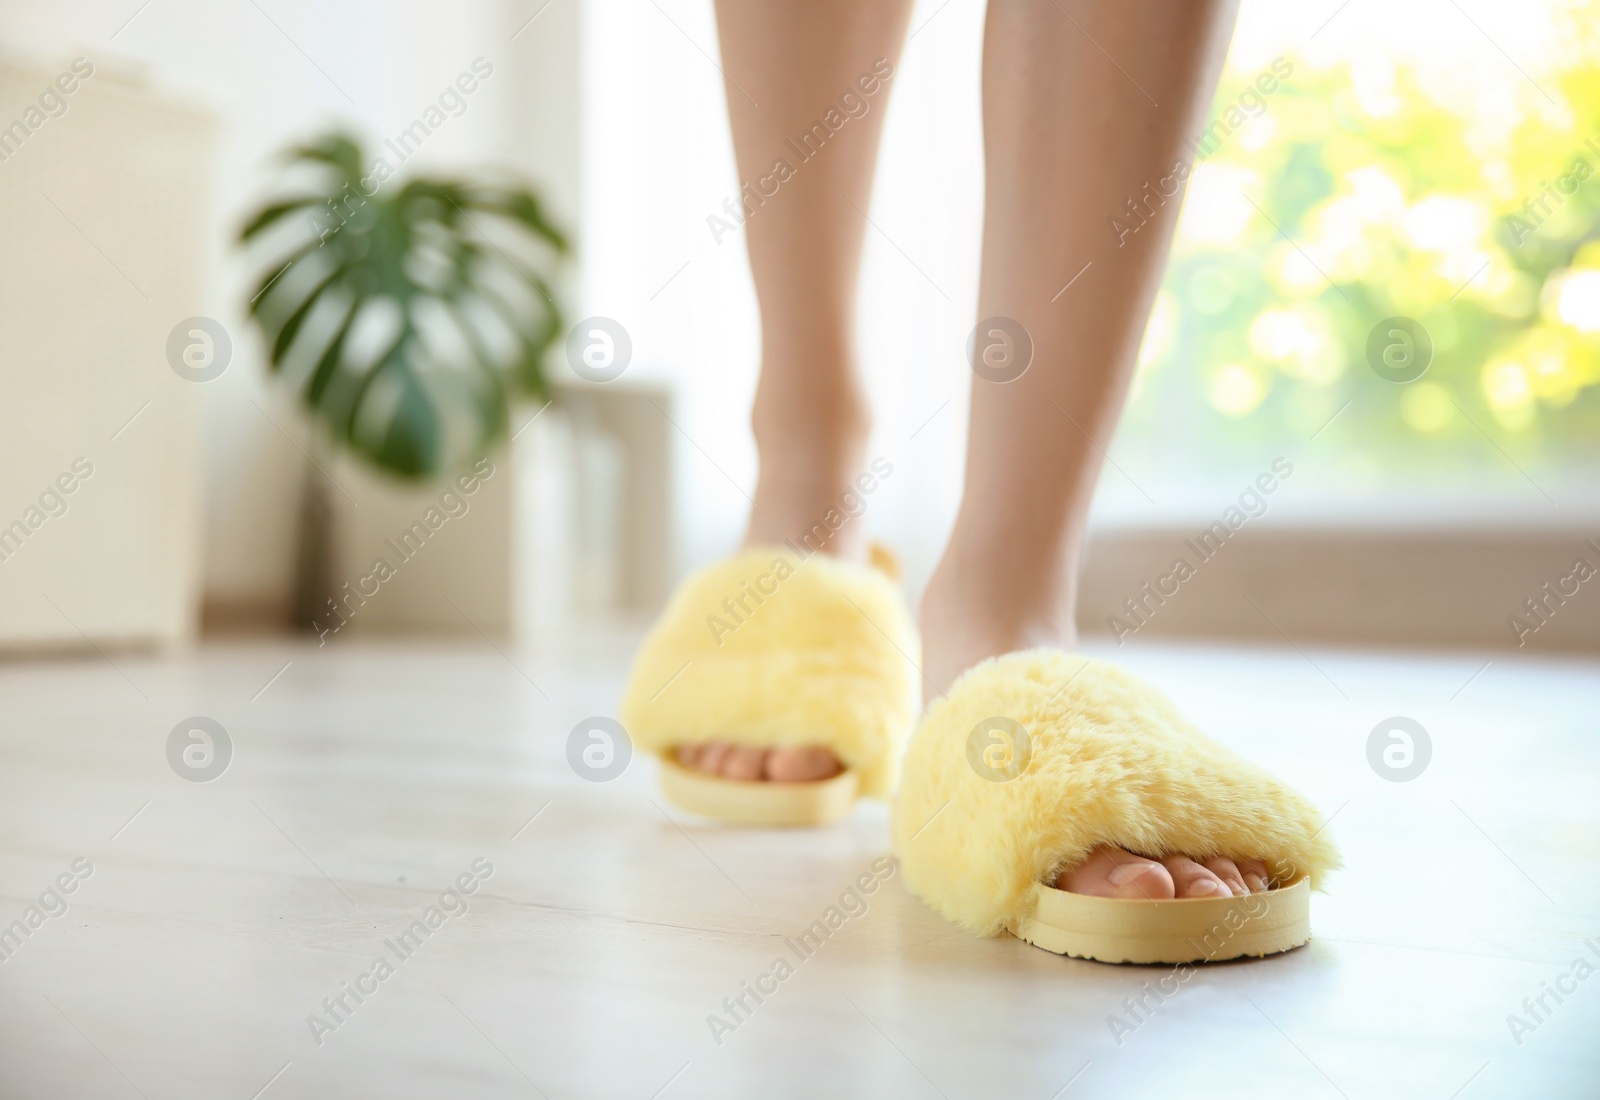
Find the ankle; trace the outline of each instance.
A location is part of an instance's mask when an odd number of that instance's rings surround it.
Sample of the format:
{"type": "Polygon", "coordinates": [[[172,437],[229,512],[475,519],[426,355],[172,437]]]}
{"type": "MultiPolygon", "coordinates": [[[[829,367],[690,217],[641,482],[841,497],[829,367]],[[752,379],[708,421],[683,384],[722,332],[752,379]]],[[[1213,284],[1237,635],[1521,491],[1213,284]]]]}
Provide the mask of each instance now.
{"type": "Polygon", "coordinates": [[[745,540],[746,546],[791,544],[807,553],[818,552],[851,560],[866,559],[865,527],[860,517],[860,497],[851,484],[857,468],[833,472],[817,468],[798,471],[786,470],[769,472],[765,462],[755,493],[745,540]]]}
{"type": "Polygon", "coordinates": [[[763,416],[759,408],[755,420],[760,469],[745,545],[802,543],[810,550],[853,559],[865,558],[865,528],[860,518],[863,497],[856,483],[866,468],[870,421],[864,406],[839,405],[827,410],[797,408],[789,418],[763,416]]]}
{"type": "Polygon", "coordinates": [[[967,647],[984,651],[972,661],[1016,650],[1044,646],[1075,648],[1077,637],[1069,606],[1025,585],[978,583],[941,563],[930,579],[920,604],[919,615],[925,641],[942,646],[957,636],[967,640],[967,647]]]}
{"type": "Polygon", "coordinates": [[[945,692],[964,671],[988,658],[1019,650],[1047,646],[1069,649],[1076,648],[1075,607],[1075,563],[1039,572],[1026,568],[1027,562],[972,552],[954,538],[925,589],[919,612],[928,695],[945,692]]]}

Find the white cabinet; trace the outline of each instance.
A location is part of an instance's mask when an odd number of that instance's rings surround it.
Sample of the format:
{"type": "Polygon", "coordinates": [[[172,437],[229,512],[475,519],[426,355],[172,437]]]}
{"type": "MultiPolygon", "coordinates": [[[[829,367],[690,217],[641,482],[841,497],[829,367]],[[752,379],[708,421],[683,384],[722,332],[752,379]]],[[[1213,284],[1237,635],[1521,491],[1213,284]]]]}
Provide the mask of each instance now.
{"type": "Polygon", "coordinates": [[[38,63],[0,56],[0,649],[175,643],[194,636],[198,609],[198,388],[168,366],[168,338],[180,321],[199,313],[203,285],[200,211],[207,201],[212,126],[206,116],[87,62],[38,63]]]}

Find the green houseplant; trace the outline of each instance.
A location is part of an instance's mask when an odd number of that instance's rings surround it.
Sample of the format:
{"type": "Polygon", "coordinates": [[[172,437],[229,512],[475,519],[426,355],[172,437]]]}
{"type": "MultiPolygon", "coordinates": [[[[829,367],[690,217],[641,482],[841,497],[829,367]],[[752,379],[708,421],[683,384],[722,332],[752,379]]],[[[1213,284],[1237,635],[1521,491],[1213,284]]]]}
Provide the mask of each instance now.
{"type": "Polygon", "coordinates": [[[538,197],[524,185],[424,177],[391,182],[387,161],[366,162],[358,142],[337,133],[289,151],[284,195],[262,207],[240,231],[240,239],[262,264],[248,309],[264,340],[271,371],[298,393],[325,436],[399,478],[418,481],[448,471],[482,453],[506,433],[511,402],[517,396],[550,397],[541,361],[563,326],[547,280],[553,261],[569,249],[563,235],[545,218],[538,197]]]}

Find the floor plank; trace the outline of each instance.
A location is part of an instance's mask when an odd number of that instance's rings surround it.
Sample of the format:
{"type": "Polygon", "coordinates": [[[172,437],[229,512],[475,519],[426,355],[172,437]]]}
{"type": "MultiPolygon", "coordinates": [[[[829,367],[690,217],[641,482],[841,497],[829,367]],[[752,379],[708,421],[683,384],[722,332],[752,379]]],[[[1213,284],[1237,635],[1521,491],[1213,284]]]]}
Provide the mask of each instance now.
{"type": "Polygon", "coordinates": [[[566,735],[581,719],[612,712],[633,636],[588,636],[540,653],[436,644],[214,644],[182,657],[25,661],[0,667],[0,926],[20,918],[64,874],[74,891],[0,962],[0,1095],[7,1097],[689,1097],[864,1095],[883,1097],[1250,1096],[1271,1085],[1308,1097],[1592,1097],[1600,1085],[1600,980],[1565,979],[1581,956],[1600,968],[1600,664],[1442,655],[1132,645],[1114,654],[1164,686],[1204,727],[1300,786],[1327,814],[1347,865],[1314,902],[1314,943],[1277,961],[1206,967],[1164,1000],[1127,1005],[1166,971],[1063,960],[1009,939],[977,941],[933,916],[892,877],[810,958],[785,946],[886,851],[884,810],[866,805],[840,826],[813,832],[726,830],[665,808],[644,758],[604,785],[580,778],[566,762],[566,735]],[[1395,714],[1418,720],[1431,736],[1432,760],[1415,780],[1387,781],[1367,761],[1369,731],[1395,714]],[[192,716],[212,717],[229,733],[233,756],[218,779],[192,783],[168,762],[168,732],[192,716]],[[730,1031],[707,1021],[783,955],[796,972],[730,1031]],[[464,873],[474,889],[406,958],[387,947],[464,873]],[[307,1022],[383,957],[394,970],[319,1037],[307,1022]],[[1544,993],[1547,1011],[1531,1017],[1522,1001],[1544,993]],[[1532,1026],[1513,1036],[1512,1013],[1532,1026]]]}

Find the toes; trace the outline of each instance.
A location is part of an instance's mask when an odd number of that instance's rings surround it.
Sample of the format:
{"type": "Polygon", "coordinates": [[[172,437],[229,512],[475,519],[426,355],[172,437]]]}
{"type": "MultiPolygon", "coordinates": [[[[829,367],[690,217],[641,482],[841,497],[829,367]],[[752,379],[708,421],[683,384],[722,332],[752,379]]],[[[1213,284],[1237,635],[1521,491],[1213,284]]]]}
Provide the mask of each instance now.
{"type": "Polygon", "coordinates": [[[1177,897],[1230,897],[1234,894],[1218,875],[1190,858],[1183,856],[1169,856],[1160,861],[1170,874],[1174,883],[1177,897]]]}
{"type": "Polygon", "coordinates": [[[767,779],[778,782],[812,782],[830,778],[843,770],[842,764],[831,750],[820,746],[775,747],[766,754],[764,775],[767,779]]]}
{"type": "Polygon", "coordinates": [[[1242,896],[1249,893],[1250,889],[1245,882],[1240,867],[1231,859],[1219,856],[1202,861],[1203,866],[1226,884],[1235,896],[1242,896]]]}
{"type": "Polygon", "coordinates": [[[705,743],[700,752],[695,765],[699,770],[711,774],[720,774],[723,762],[728,754],[734,747],[728,743],[719,741],[705,743]]]}
{"type": "Polygon", "coordinates": [[[766,749],[720,741],[685,743],[675,747],[674,756],[681,765],[704,773],[730,779],[749,781],[765,779],[781,782],[808,782],[831,778],[844,770],[844,766],[832,751],[822,746],[806,746],[766,749]]]}
{"type": "Polygon", "coordinates": [[[1057,875],[1054,885],[1058,889],[1086,895],[1131,899],[1163,900],[1174,898],[1234,897],[1270,889],[1271,878],[1262,860],[1213,857],[1199,862],[1184,856],[1169,856],[1157,861],[1104,845],[1094,850],[1083,864],[1057,875]]]}
{"type": "Polygon", "coordinates": [[[768,751],[758,747],[748,746],[732,746],[721,761],[719,772],[724,778],[749,781],[758,780],[762,777],[764,759],[768,751]]]}
{"type": "Polygon", "coordinates": [[[1258,859],[1241,859],[1236,862],[1245,883],[1252,892],[1264,892],[1271,889],[1271,877],[1264,862],[1258,859]]]}
{"type": "Polygon", "coordinates": [[[1094,849],[1087,861],[1071,871],[1062,872],[1056,879],[1055,888],[1085,895],[1131,899],[1164,900],[1175,897],[1174,879],[1161,863],[1110,846],[1094,849]]]}

